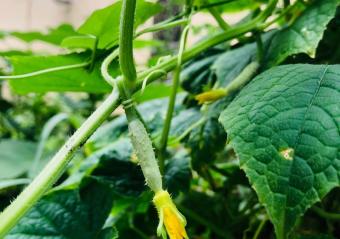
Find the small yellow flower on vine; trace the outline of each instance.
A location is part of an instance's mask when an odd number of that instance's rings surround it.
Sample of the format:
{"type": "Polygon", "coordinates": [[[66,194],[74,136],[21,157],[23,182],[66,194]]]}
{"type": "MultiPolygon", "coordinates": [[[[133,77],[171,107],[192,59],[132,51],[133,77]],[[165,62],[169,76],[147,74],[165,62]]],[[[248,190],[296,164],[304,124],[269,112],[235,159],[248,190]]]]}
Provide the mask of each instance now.
{"type": "Polygon", "coordinates": [[[158,236],[164,235],[164,225],[170,239],[188,239],[188,237],[185,228],[186,224],[186,220],[184,216],[179,212],[172,200],[170,195],[167,191],[161,190],[156,193],[153,199],[153,202],[155,205],[159,215],[159,223],[157,228],[157,232],[158,236]]]}
{"type": "Polygon", "coordinates": [[[212,102],[217,100],[225,96],[226,96],[226,91],[223,89],[215,89],[205,92],[202,93],[195,96],[196,101],[197,100],[199,104],[202,104],[208,102],[212,102]]]}

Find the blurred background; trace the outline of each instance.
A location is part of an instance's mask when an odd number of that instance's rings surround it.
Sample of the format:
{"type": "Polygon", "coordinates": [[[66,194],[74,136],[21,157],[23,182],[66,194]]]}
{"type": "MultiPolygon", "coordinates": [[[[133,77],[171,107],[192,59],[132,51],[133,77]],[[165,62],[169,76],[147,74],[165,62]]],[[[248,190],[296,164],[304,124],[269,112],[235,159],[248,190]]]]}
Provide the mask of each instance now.
{"type": "MultiPolygon", "coordinates": [[[[71,24],[73,27],[78,28],[82,23],[94,10],[102,8],[116,2],[113,0],[102,0],[98,1],[88,0],[1,0],[0,17],[0,31],[17,31],[21,32],[36,31],[46,31],[63,23],[71,24]]],[[[30,45],[12,37],[7,37],[0,42],[0,51],[6,51],[12,49],[28,48],[33,51],[52,50],[57,50],[50,46],[46,49],[46,44],[38,41],[31,42],[30,45]]],[[[218,26],[211,15],[202,13],[197,15],[193,19],[194,26],[202,26],[208,24],[212,26],[218,26]]],[[[246,11],[244,14],[236,13],[229,13],[223,17],[231,24],[236,22],[246,14],[246,11]]],[[[197,40],[203,33],[196,29],[195,34],[191,33],[189,37],[189,44],[197,40]]],[[[136,54],[137,60],[146,59],[145,55],[149,51],[143,51],[143,54],[136,54]]],[[[174,41],[178,40],[179,34],[168,34],[174,41]]],[[[166,17],[159,16],[158,18],[153,20],[154,21],[159,21],[166,17]]],[[[152,21],[148,21],[145,25],[150,25],[152,21]]],[[[143,37],[148,38],[152,37],[150,34],[143,37]]],[[[178,11],[180,10],[175,8],[171,11],[178,11]]],[[[165,36],[155,36],[161,39],[165,36]]]]}

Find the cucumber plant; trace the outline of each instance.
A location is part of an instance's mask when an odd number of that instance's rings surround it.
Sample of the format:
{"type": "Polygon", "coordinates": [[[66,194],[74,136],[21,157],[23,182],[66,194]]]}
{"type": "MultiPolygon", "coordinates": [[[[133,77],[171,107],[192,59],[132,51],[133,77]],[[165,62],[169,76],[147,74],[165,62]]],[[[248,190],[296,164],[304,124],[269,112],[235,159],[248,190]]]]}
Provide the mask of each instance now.
{"type": "MultiPolygon", "coordinates": [[[[0,94],[0,208],[0,238],[151,238],[158,237],[174,239],[195,238],[340,238],[340,189],[340,51],[338,45],[340,15],[338,10],[339,0],[191,0],[159,3],[143,0],[120,0],[105,8],[94,11],[77,30],[66,23],[45,33],[29,32],[0,32],[0,39],[11,36],[28,43],[39,40],[67,50],[64,54],[50,55],[14,50],[0,53],[5,64],[1,69],[0,83],[8,81],[10,89],[16,96],[9,99],[0,94]],[[171,49],[166,41],[142,41],[139,37],[147,33],[171,30],[178,27],[181,31],[177,50],[171,49]],[[137,65],[135,59],[138,47],[160,48],[145,66],[137,65]],[[175,6],[181,9],[179,13],[149,27],[143,27],[143,22],[175,6]],[[208,13],[215,21],[216,25],[196,27],[195,17],[208,13]],[[195,34],[197,28],[210,32],[188,48],[189,33],[195,34]],[[244,12],[248,14],[236,24],[231,24],[223,18],[233,12],[244,12]],[[74,99],[64,92],[86,92],[83,99],[74,99]],[[124,113],[112,114],[121,105],[124,113]],[[73,130],[72,136],[62,143],[73,130]]],[[[6,84],[0,84],[5,91],[9,88],[6,84]]]]}

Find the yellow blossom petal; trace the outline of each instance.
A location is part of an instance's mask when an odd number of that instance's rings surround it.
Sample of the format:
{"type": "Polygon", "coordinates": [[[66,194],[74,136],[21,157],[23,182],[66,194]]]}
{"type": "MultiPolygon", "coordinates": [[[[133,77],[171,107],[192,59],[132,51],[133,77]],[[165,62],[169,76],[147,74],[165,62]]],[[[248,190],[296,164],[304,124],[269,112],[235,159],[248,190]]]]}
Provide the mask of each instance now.
{"type": "Polygon", "coordinates": [[[170,239],[186,239],[188,238],[187,234],[185,230],[186,221],[184,217],[178,210],[172,200],[168,192],[163,190],[156,193],[153,200],[158,212],[160,220],[160,223],[157,230],[158,234],[160,234],[163,227],[163,222],[170,239]]]}
{"type": "Polygon", "coordinates": [[[225,96],[226,95],[226,91],[223,89],[214,89],[216,90],[212,90],[196,95],[195,98],[199,103],[200,104],[202,104],[206,102],[212,102],[217,100],[225,96]]]}
{"type": "Polygon", "coordinates": [[[170,239],[179,239],[188,238],[187,234],[186,233],[184,225],[182,223],[174,212],[169,208],[168,207],[164,207],[163,212],[164,210],[164,223],[170,239]]]}

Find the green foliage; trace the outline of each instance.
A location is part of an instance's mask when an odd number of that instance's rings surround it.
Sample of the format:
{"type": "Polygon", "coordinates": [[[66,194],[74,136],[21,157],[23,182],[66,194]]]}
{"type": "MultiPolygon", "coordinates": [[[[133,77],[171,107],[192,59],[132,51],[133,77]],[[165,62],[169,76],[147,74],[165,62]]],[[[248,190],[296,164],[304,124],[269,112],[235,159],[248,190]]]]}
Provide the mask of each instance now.
{"type": "MultiPolygon", "coordinates": [[[[119,31],[119,21],[121,5],[121,2],[119,1],[105,8],[96,11],[82,24],[78,30],[79,34],[92,35],[98,38],[98,49],[106,49],[111,47],[117,44],[119,31]]],[[[149,2],[144,0],[137,2],[136,10],[135,27],[143,23],[152,16],[161,11],[160,5],[149,2]]],[[[83,41],[78,41],[81,43],[83,41]]]]}
{"type": "Polygon", "coordinates": [[[99,233],[104,235],[107,234],[101,231],[106,219],[110,212],[113,201],[113,195],[108,186],[91,179],[88,179],[81,188],[73,189],[59,189],[49,193],[27,213],[13,229],[8,236],[4,237],[7,239],[16,238],[42,238],[47,237],[60,238],[89,239],[96,238],[99,233]],[[57,216],[54,212],[58,212],[57,216]]]}
{"type": "MultiPolygon", "coordinates": [[[[159,18],[169,14],[170,18],[156,26],[163,34],[155,33],[152,39],[145,40],[136,35],[133,40],[134,49],[140,48],[149,49],[152,56],[137,66],[137,81],[134,88],[125,87],[123,96],[107,105],[112,86],[105,81],[101,72],[102,61],[119,47],[119,29],[122,1],[117,1],[105,8],[94,11],[77,30],[66,23],[44,32],[0,32],[0,42],[8,36],[17,38],[28,44],[36,40],[52,44],[64,53],[59,55],[16,49],[7,49],[0,53],[1,74],[12,73],[7,78],[10,87],[0,79],[0,210],[9,205],[32,180],[35,156],[43,152],[38,168],[47,163],[51,154],[57,152],[62,143],[75,134],[56,156],[64,162],[61,176],[36,204],[29,203],[22,206],[30,209],[4,238],[97,238],[102,239],[125,238],[156,238],[157,212],[151,204],[153,193],[147,188],[136,152],[142,155],[146,143],[155,150],[162,173],[163,188],[170,192],[180,212],[186,217],[189,238],[215,239],[226,238],[276,238],[280,239],[339,238],[339,229],[340,195],[339,185],[340,119],[339,105],[340,97],[340,51],[339,42],[340,14],[338,0],[279,1],[285,3],[275,5],[276,0],[238,0],[174,1],[160,3],[138,0],[133,29],[135,33],[150,18],[160,13],[159,18]],[[176,26],[185,27],[191,17],[189,38],[196,34],[203,39],[185,49],[181,64],[180,87],[173,98],[172,72],[180,60],[173,48],[176,44],[164,36],[177,34],[176,26]],[[208,5],[215,6],[213,18],[225,13],[247,11],[249,15],[225,31],[212,26],[196,26],[195,19],[204,14],[212,14],[208,5]],[[135,105],[138,112],[134,117],[144,123],[147,131],[137,149],[131,144],[127,118],[121,107],[111,114],[120,103],[129,114],[135,105]],[[170,124],[166,150],[161,150],[160,139],[163,135],[169,102],[173,100],[175,105],[170,124]],[[68,118],[47,134],[43,130],[51,119],[61,113],[68,118]],[[245,82],[249,85],[239,84],[239,76],[253,63],[261,66],[245,82]],[[42,148],[36,149],[42,134],[46,135],[42,148]],[[209,99],[202,104],[197,99],[204,94],[209,99]],[[211,97],[214,91],[222,92],[220,98],[211,97]],[[187,6],[175,16],[172,11],[187,6]],[[227,91],[232,84],[236,85],[232,91],[227,91]],[[169,56],[162,55],[167,48],[169,56]],[[60,156],[66,150],[66,157],[60,156]]],[[[122,81],[118,57],[109,64],[109,73],[117,83],[122,81]]],[[[0,216],[0,237],[7,219],[0,216]]],[[[49,176],[53,161],[39,179],[49,176]]]]}
{"type": "Polygon", "coordinates": [[[337,79],[340,73],[337,66],[288,65],[271,69],[254,79],[229,106],[222,114],[220,120],[223,124],[228,134],[229,139],[240,159],[241,168],[245,171],[258,195],[260,200],[265,206],[275,227],[278,237],[283,238],[291,231],[300,216],[312,205],[321,199],[333,188],[339,185],[339,171],[338,156],[340,141],[339,128],[339,113],[338,104],[340,84],[337,79]]]}
{"type": "Polygon", "coordinates": [[[174,195],[177,195],[180,191],[184,192],[188,191],[188,190],[190,186],[190,181],[192,177],[191,167],[190,162],[190,158],[186,151],[182,150],[184,151],[180,151],[169,160],[165,166],[165,171],[164,178],[165,186],[168,191],[174,195]]]}
{"type": "Polygon", "coordinates": [[[282,62],[290,55],[301,53],[305,53],[314,58],[318,44],[321,39],[328,23],[334,17],[337,6],[339,2],[338,0],[324,0],[320,2],[316,1],[306,9],[298,19],[294,23],[278,32],[274,37],[268,50],[269,52],[266,57],[267,65],[270,66],[276,65],[282,62]]]}
{"type": "MultiPolygon", "coordinates": [[[[109,92],[111,87],[102,79],[100,72],[100,64],[96,64],[95,68],[92,71],[83,67],[82,68],[60,71],[56,71],[46,74],[39,75],[21,79],[15,79],[10,81],[11,86],[18,94],[25,94],[31,92],[35,92],[40,93],[52,91],[81,91],[95,93],[109,92]]],[[[10,61],[13,67],[13,73],[17,75],[33,72],[50,68],[83,63],[90,60],[87,54],[68,54],[70,55],[48,56],[11,56],[10,61]]],[[[117,66],[113,66],[113,72],[118,72],[117,66]]]]}

